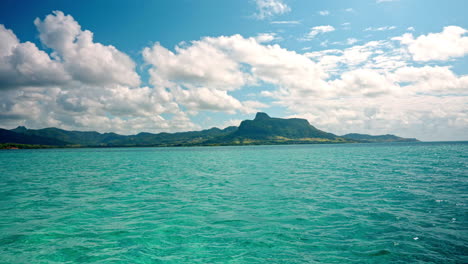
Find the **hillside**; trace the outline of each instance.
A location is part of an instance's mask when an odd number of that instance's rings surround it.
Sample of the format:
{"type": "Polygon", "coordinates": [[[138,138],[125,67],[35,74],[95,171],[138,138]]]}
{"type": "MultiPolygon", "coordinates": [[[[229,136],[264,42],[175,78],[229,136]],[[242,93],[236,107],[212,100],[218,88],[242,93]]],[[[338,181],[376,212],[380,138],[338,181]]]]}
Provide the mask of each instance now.
{"type": "Polygon", "coordinates": [[[11,130],[0,129],[0,143],[69,147],[119,147],[142,146],[192,146],[215,145],[249,145],[272,144],[306,144],[329,143],[359,143],[382,142],[407,142],[418,141],[414,139],[409,139],[391,135],[374,136],[354,133],[339,136],[317,129],[304,119],[296,118],[285,119],[281,118],[273,118],[264,113],[257,113],[254,119],[242,121],[239,127],[232,126],[224,129],[214,128],[198,131],[171,133],[160,133],[156,134],[143,132],[135,135],[126,136],[113,133],[101,133],[93,131],[69,131],[57,128],[31,129],[21,126],[11,130]]]}
{"type": "Polygon", "coordinates": [[[383,135],[371,135],[354,133],[350,133],[342,136],[344,138],[355,140],[362,142],[392,142],[417,142],[418,140],[414,138],[404,138],[389,134],[383,135]]]}
{"type": "Polygon", "coordinates": [[[64,146],[68,144],[68,143],[55,138],[46,137],[33,135],[27,135],[4,129],[0,129],[0,143],[14,143],[18,144],[39,145],[43,145],[64,146]]]}
{"type": "Polygon", "coordinates": [[[207,141],[206,144],[234,145],[275,144],[298,144],[333,143],[350,143],[355,141],[342,138],[330,133],[322,131],[310,125],[308,121],[304,119],[294,118],[289,119],[273,118],[264,113],[258,112],[253,120],[246,120],[242,121],[238,129],[231,134],[224,137],[216,138],[207,141]]]}
{"type": "Polygon", "coordinates": [[[238,137],[254,139],[270,139],[278,137],[283,137],[292,139],[311,138],[321,138],[333,140],[338,138],[336,135],[319,130],[314,127],[305,119],[294,118],[288,119],[276,118],[272,118],[265,113],[257,113],[254,120],[246,120],[242,121],[237,131],[233,135],[234,137],[238,137]]]}
{"type": "Polygon", "coordinates": [[[70,146],[91,146],[95,147],[104,146],[109,146],[113,147],[122,146],[172,146],[195,145],[210,139],[227,135],[237,130],[237,127],[228,127],[224,129],[215,128],[199,131],[195,131],[172,133],[160,133],[156,134],[143,132],[136,135],[125,136],[114,133],[100,133],[93,131],[88,132],[78,131],[69,131],[57,128],[29,129],[21,126],[11,130],[3,130],[9,133],[0,134],[0,143],[37,144],[41,145],[70,146]]]}

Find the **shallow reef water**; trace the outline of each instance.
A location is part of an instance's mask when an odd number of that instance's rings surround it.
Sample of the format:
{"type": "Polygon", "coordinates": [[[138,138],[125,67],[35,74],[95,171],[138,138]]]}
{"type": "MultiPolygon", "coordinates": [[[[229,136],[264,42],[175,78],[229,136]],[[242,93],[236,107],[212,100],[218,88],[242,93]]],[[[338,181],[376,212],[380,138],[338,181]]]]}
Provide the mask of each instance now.
{"type": "Polygon", "coordinates": [[[432,143],[413,143],[261,146],[166,148],[136,148],[9,150],[0,151],[0,263],[468,263],[468,142],[432,143]]]}

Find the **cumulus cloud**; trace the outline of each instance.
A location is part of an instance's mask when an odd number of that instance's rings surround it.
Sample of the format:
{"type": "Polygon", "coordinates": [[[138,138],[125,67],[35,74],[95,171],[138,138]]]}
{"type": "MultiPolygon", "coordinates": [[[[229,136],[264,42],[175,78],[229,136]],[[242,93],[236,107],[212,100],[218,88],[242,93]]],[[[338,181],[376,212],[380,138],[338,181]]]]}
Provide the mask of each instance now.
{"type": "Polygon", "coordinates": [[[425,66],[423,67],[404,67],[397,69],[394,73],[395,80],[401,83],[409,83],[406,88],[411,90],[416,93],[421,93],[437,95],[444,94],[449,95],[468,96],[468,75],[457,76],[449,67],[433,66],[425,66]]]}
{"type": "Polygon", "coordinates": [[[291,10],[289,6],[285,4],[282,0],[256,0],[256,3],[258,11],[259,12],[254,15],[259,19],[263,19],[274,16],[275,15],[280,15],[288,12],[291,10]]]}
{"type": "Polygon", "coordinates": [[[20,91],[11,90],[3,92],[0,108],[3,115],[0,115],[0,123],[4,126],[14,127],[18,125],[23,125],[33,128],[40,128],[54,126],[66,129],[93,130],[104,132],[115,132],[127,134],[145,131],[150,132],[192,130],[200,127],[192,123],[185,113],[181,111],[178,105],[171,100],[166,102],[160,98],[163,97],[158,90],[147,87],[133,88],[122,86],[103,87],[85,86],[81,85],[73,89],[48,88],[27,88],[20,91]],[[171,119],[162,118],[163,113],[173,115],[171,119]]]}
{"type": "Polygon", "coordinates": [[[42,21],[38,17],[34,22],[40,34],[39,36],[42,43],[54,50],[53,56],[60,58],[66,70],[73,78],[83,83],[99,85],[113,83],[117,83],[125,85],[137,86],[141,83],[138,75],[135,71],[135,64],[130,57],[121,52],[111,45],[106,46],[93,41],[93,32],[86,30],[81,30],[80,26],[71,15],[65,15],[60,11],[55,11],[49,15],[42,21]]]}
{"type": "Polygon", "coordinates": [[[137,86],[141,83],[139,77],[135,70],[135,64],[129,57],[112,46],[107,46],[93,42],[93,33],[87,30],[83,31],[78,23],[69,15],[65,15],[59,11],[55,11],[42,21],[38,17],[34,22],[39,32],[39,36],[42,43],[53,50],[51,55],[37,48],[35,44],[28,42],[21,43],[12,31],[0,24],[0,88],[10,88],[30,86],[38,87],[59,85],[65,87],[67,82],[74,81],[85,84],[100,85],[117,84],[133,86],[137,86]]]}
{"type": "Polygon", "coordinates": [[[28,86],[40,86],[57,85],[65,83],[70,78],[60,63],[51,59],[47,53],[38,49],[35,44],[29,42],[21,43],[13,32],[0,24],[0,89],[7,89],[28,86]]]}
{"type": "MultiPolygon", "coordinates": [[[[384,56],[390,56],[389,52],[382,56],[382,50],[387,47],[388,43],[384,41],[371,41],[361,45],[356,45],[342,50],[340,49],[332,49],[305,53],[304,56],[308,57],[317,62],[318,64],[329,72],[336,73],[340,73],[360,68],[369,68],[389,71],[388,64],[387,67],[383,67],[384,56]]],[[[401,60],[401,58],[396,58],[396,55],[390,58],[401,60]]]]}
{"type": "Polygon", "coordinates": [[[263,43],[272,42],[270,41],[281,39],[275,34],[277,33],[264,33],[257,35],[256,39],[258,43],[263,43]]]}
{"type": "MultiPolygon", "coordinates": [[[[141,87],[134,63],[129,57],[114,47],[94,42],[91,32],[82,29],[72,17],[58,11],[42,20],[36,20],[41,42],[53,51],[50,55],[28,42],[21,43],[11,30],[0,27],[0,83],[4,86],[14,86],[18,89],[4,89],[0,91],[0,126],[25,125],[29,127],[57,126],[69,129],[112,131],[123,133],[192,130],[201,128],[189,120],[191,116],[203,111],[249,114],[275,106],[283,107],[295,116],[305,117],[319,128],[340,134],[350,132],[377,133],[392,133],[424,139],[446,139],[461,138],[468,126],[468,113],[465,109],[468,92],[468,76],[456,74],[449,66],[421,66],[413,61],[423,61],[428,55],[431,59],[464,57],[466,50],[458,51],[459,46],[464,47],[466,30],[457,27],[421,36],[405,35],[393,40],[370,41],[356,46],[356,39],[349,38],[341,42],[355,46],[301,53],[286,49],[273,42],[275,34],[262,34],[252,37],[245,37],[240,35],[209,37],[168,48],[156,43],[141,52],[149,75],[149,85],[141,87]],[[451,39],[449,51],[440,46],[447,38],[451,39]],[[248,100],[241,99],[242,92],[254,94],[248,100]],[[433,49],[434,54],[427,55],[420,50],[433,49]],[[16,76],[7,84],[5,76],[16,76]],[[104,62],[94,62],[93,56],[104,62]],[[105,72],[94,67],[104,67],[105,72]],[[108,72],[119,72],[118,76],[108,72]]],[[[320,26],[311,29],[312,37],[335,30],[332,26],[320,26]]]]}
{"type": "Polygon", "coordinates": [[[251,38],[244,38],[238,34],[230,37],[207,38],[206,41],[230,54],[233,59],[247,65],[250,65],[250,75],[257,81],[269,83],[273,84],[279,87],[289,87],[293,89],[307,90],[312,91],[316,89],[320,89],[320,84],[322,79],[327,77],[327,74],[316,64],[302,55],[295,52],[282,48],[278,45],[262,45],[251,38]]]}
{"type": "Polygon", "coordinates": [[[335,31],[335,29],[333,26],[329,25],[325,25],[321,26],[318,26],[312,27],[310,31],[307,35],[306,38],[311,39],[315,38],[318,34],[330,32],[335,31]]]}
{"type": "Polygon", "coordinates": [[[328,72],[330,76],[323,87],[323,93],[311,95],[302,93],[295,89],[281,89],[273,91],[264,91],[263,95],[274,99],[275,103],[287,108],[297,116],[305,117],[318,127],[339,134],[355,131],[363,133],[393,133],[405,136],[417,137],[424,140],[437,138],[441,140],[460,139],[465,138],[464,134],[468,126],[468,111],[464,110],[468,93],[467,75],[456,75],[449,67],[431,66],[418,67],[412,65],[412,56],[405,48],[394,46],[394,42],[386,41],[374,41],[344,49],[332,49],[321,51],[309,52],[304,54],[328,72]]]}
{"type": "Polygon", "coordinates": [[[112,46],[94,43],[91,31],[82,30],[80,25],[70,16],[57,10],[43,20],[35,19],[41,42],[52,50],[51,55],[39,49],[31,42],[20,42],[13,32],[0,25],[0,87],[1,91],[0,110],[0,123],[4,128],[20,125],[36,128],[55,126],[67,129],[97,130],[102,132],[109,131],[128,133],[144,131],[156,132],[161,130],[170,131],[194,129],[199,127],[191,122],[185,113],[181,111],[172,94],[159,87],[139,87],[140,80],[135,70],[135,63],[125,54],[112,46]],[[161,114],[169,114],[173,117],[170,120],[163,118],[161,114]]]}
{"type": "Polygon", "coordinates": [[[188,87],[200,86],[211,87],[222,90],[235,90],[249,82],[240,68],[240,65],[227,54],[216,47],[205,41],[195,41],[187,48],[177,46],[173,52],[157,43],[152,47],[143,49],[143,56],[146,62],[155,66],[149,70],[151,77],[151,83],[156,86],[165,87],[173,87],[178,84],[188,87]]]}
{"type": "Polygon", "coordinates": [[[468,52],[468,41],[467,30],[461,27],[455,26],[446,26],[441,33],[431,33],[426,35],[422,35],[416,38],[410,32],[398,37],[392,39],[397,40],[406,47],[416,61],[447,60],[452,58],[465,56],[468,52]]]}
{"type": "Polygon", "coordinates": [[[301,109],[301,105],[297,105],[296,112],[321,128],[340,134],[344,134],[353,131],[358,133],[377,134],[384,134],[389,133],[409,137],[416,137],[423,140],[449,140],[465,138],[468,117],[468,113],[465,109],[466,97],[440,97],[428,95],[403,96],[387,95],[374,98],[363,98],[359,97],[344,99],[328,100],[318,99],[306,109],[301,109]]]}
{"type": "Polygon", "coordinates": [[[245,38],[239,35],[234,36],[208,37],[201,40],[192,42],[192,46],[184,47],[177,46],[174,53],[158,44],[144,50],[143,54],[145,61],[153,66],[149,71],[151,76],[151,81],[153,85],[167,88],[181,96],[181,104],[190,109],[207,109],[223,111],[231,111],[235,109],[244,112],[248,112],[249,105],[243,104],[230,96],[225,92],[239,89],[246,85],[257,85],[262,82],[269,83],[282,87],[288,87],[312,91],[319,89],[322,77],[327,76],[311,60],[295,52],[286,50],[277,45],[265,45],[259,42],[257,38],[245,38]],[[200,102],[200,98],[216,100],[216,102],[200,102]],[[201,91],[203,96],[198,96],[201,91]]]}
{"type": "Polygon", "coordinates": [[[384,75],[374,70],[368,69],[359,69],[351,71],[345,72],[341,75],[339,79],[328,82],[341,96],[354,96],[375,97],[386,94],[394,93],[398,91],[399,87],[393,83],[384,75]]]}
{"type": "Polygon", "coordinates": [[[256,101],[249,100],[243,102],[243,113],[248,114],[252,114],[261,111],[266,108],[268,108],[270,107],[266,104],[256,101]]]}
{"type": "MultiPolygon", "coordinates": [[[[429,69],[408,66],[410,57],[404,50],[393,46],[392,41],[373,41],[341,50],[337,49],[301,54],[282,48],[278,45],[269,45],[259,42],[257,38],[245,38],[239,35],[233,36],[209,37],[191,43],[192,45],[174,48],[177,52],[163,51],[172,53],[174,64],[165,60],[153,60],[154,54],[148,53],[147,62],[153,65],[150,71],[155,78],[165,76],[170,78],[160,81],[158,85],[165,85],[176,91],[183,91],[179,101],[189,109],[199,110],[204,109],[230,112],[235,110],[247,113],[247,103],[236,100],[229,92],[248,86],[268,84],[273,85],[274,89],[265,89],[260,95],[272,98],[279,104],[295,112],[308,113],[298,106],[309,107],[303,102],[321,100],[326,101],[341,97],[344,101],[358,99],[402,98],[406,96],[420,96],[423,92],[442,95],[461,94],[466,90],[466,77],[456,75],[447,68],[429,69]],[[159,69],[167,67],[168,64],[174,69],[191,68],[202,69],[207,72],[225,69],[223,76],[227,80],[237,79],[236,85],[220,80],[211,80],[220,74],[211,75],[206,72],[200,75],[212,84],[200,82],[195,78],[188,78],[183,75],[175,75],[184,78],[173,78],[172,75],[158,74],[159,69]],[[199,59],[209,65],[225,61],[225,65],[219,64],[216,69],[204,69],[201,65],[196,67],[199,59]],[[223,54],[222,61],[212,54],[223,54]],[[209,102],[217,99],[217,103],[209,102]],[[195,61],[192,57],[199,58],[195,61]]],[[[337,110],[337,114],[351,113],[337,110]]]]}
{"type": "Polygon", "coordinates": [[[184,89],[181,87],[175,87],[171,91],[177,102],[183,105],[190,111],[194,113],[201,110],[222,111],[234,114],[236,110],[240,110],[242,107],[242,103],[238,100],[227,93],[227,91],[221,90],[211,89],[204,87],[200,87],[189,89],[184,89]]]}

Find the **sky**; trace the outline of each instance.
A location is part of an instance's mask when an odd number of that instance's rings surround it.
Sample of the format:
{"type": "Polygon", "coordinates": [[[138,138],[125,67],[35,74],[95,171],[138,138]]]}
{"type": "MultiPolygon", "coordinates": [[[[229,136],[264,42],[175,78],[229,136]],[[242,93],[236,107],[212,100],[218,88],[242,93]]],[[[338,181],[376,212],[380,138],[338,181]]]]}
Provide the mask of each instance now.
{"type": "Polygon", "coordinates": [[[0,9],[0,128],[13,128],[21,125],[30,128],[57,127],[70,130],[109,132],[128,134],[143,132],[173,132],[239,125],[240,121],[253,118],[256,112],[266,112],[271,116],[284,118],[295,117],[305,118],[317,128],[340,135],[348,133],[390,134],[430,141],[468,140],[468,5],[468,1],[402,0],[311,1],[307,0],[242,0],[80,1],[41,1],[3,0],[0,9]]]}

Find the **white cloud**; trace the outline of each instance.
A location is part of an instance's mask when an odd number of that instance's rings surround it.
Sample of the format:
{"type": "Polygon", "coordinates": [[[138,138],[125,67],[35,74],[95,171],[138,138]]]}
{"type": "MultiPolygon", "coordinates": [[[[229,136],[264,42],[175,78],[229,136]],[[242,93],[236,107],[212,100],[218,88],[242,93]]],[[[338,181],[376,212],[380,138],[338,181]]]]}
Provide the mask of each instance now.
{"type": "Polygon", "coordinates": [[[70,78],[60,63],[51,59],[47,53],[38,49],[35,44],[30,42],[20,43],[16,36],[12,31],[7,29],[2,25],[0,25],[0,89],[6,89],[29,86],[40,86],[57,85],[62,84],[69,80],[70,78]]]}
{"type": "Polygon", "coordinates": [[[407,30],[410,31],[415,31],[415,28],[413,27],[408,27],[407,30]]]}
{"type": "Polygon", "coordinates": [[[352,8],[347,8],[343,11],[348,12],[353,12],[356,11],[352,8]]]}
{"type": "Polygon", "coordinates": [[[242,103],[238,100],[227,93],[227,91],[221,90],[212,89],[204,87],[188,89],[184,89],[180,87],[177,87],[170,90],[173,95],[178,103],[184,105],[186,108],[194,113],[201,110],[220,111],[227,112],[233,114],[238,110],[242,109],[242,103]]]}
{"type": "Polygon", "coordinates": [[[392,42],[386,41],[372,41],[362,45],[356,46],[342,50],[338,49],[304,53],[335,77],[327,82],[322,91],[326,92],[312,96],[290,89],[263,93],[263,95],[276,99],[276,103],[287,108],[297,116],[306,117],[317,127],[340,134],[352,131],[375,134],[392,133],[404,136],[415,137],[423,140],[436,139],[443,140],[464,139],[468,125],[468,113],[465,109],[468,95],[468,75],[458,76],[447,67],[428,66],[422,67],[407,66],[411,63],[411,58],[405,50],[394,46],[392,42]]]}
{"type": "Polygon", "coordinates": [[[280,15],[288,12],[291,10],[289,6],[285,4],[282,0],[255,0],[257,6],[258,12],[255,16],[259,19],[263,19],[274,16],[275,15],[280,15]]]}
{"type": "Polygon", "coordinates": [[[150,83],[157,87],[173,87],[177,85],[182,85],[188,87],[210,87],[222,90],[235,90],[248,83],[248,79],[241,70],[239,64],[225,53],[214,46],[204,41],[194,41],[191,46],[185,48],[177,46],[174,53],[157,43],[152,47],[143,49],[143,56],[146,62],[156,66],[149,70],[151,78],[150,83]]]}
{"type": "Polygon", "coordinates": [[[180,109],[173,96],[163,89],[144,87],[136,87],[139,83],[139,77],[134,70],[135,64],[129,57],[112,46],[106,46],[92,41],[92,32],[82,31],[80,25],[71,17],[57,11],[42,20],[36,19],[35,23],[40,33],[40,41],[52,50],[51,56],[40,50],[31,42],[20,43],[13,32],[0,25],[0,88],[17,88],[0,91],[0,124],[4,127],[22,125],[34,128],[54,126],[70,129],[109,131],[124,133],[147,131],[156,132],[162,130],[173,131],[197,128],[180,109]],[[163,112],[174,116],[170,121],[162,117],[163,112]]]}
{"type": "Polygon", "coordinates": [[[315,38],[318,34],[330,32],[335,31],[335,29],[333,26],[329,25],[321,25],[323,26],[318,26],[312,27],[310,31],[307,35],[307,39],[311,39],[315,38]]]}
{"type": "Polygon", "coordinates": [[[318,12],[319,14],[319,15],[323,16],[327,16],[331,13],[327,10],[323,10],[318,12]]]}
{"type": "Polygon", "coordinates": [[[276,40],[281,39],[275,34],[277,33],[262,33],[258,35],[257,34],[256,38],[255,38],[258,43],[262,43],[273,42],[271,41],[276,40]]]}
{"type": "Polygon", "coordinates": [[[92,33],[86,30],[82,31],[80,25],[70,16],[54,10],[53,14],[49,15],[42,21],[37,18],[35,24],[40,33],[39,37],[42,43],[53,51],[50,57],[46,52],[40,50],[31,42],[20,43],[12,31],[0,24],[0,45],[1,53],[0,58],[1,62],[0,71],[0,87],[13,87],[30,86],[39,87],[57,85],[64,87],[66,83],[74,81],[86,84],[99,85],[118,84],[134,86],[138,86],[140,82],[138,74],[134,70],[136,65],[129,57],[112,46],[107,46],[93,42],[92,33]]]}
{"type": "Polygon", "coordinates": [[[397,40],[408,49],[408,51],[413,57],[414,61],[448,60],[452,58],[465,56],[468,52],[468,38],[466,29],[456,26],[446,26],[441,33],[431,33],[426,35],[422,35],[416,38],[411,33],[407,33],[399,37],[394,38],[392,39],[397,40]]]}
{"type": "Polygon", "coordinates": [[[373,27],[369,27],[363,30],[366,31],[384,31],[393,30],[397,28],[394,26],[384,26],[382,27],[376,27],[378,28],[373,27]]]}
{"type": "MultiPolygon", "coordinates": [[[[343,50],[337,49],[326,50],[322,51],[305,53],[304,56],[311,58],[315,61],[328,72],[338,74],[348,70],[352,70],[366,68],[377,70],[387,71],[390,70],[387,65],[383,65],[383,55],[381,54],[382,50],[388,46],[388,43],[384,41],[371,41],[362,45],[356,45],[343,50]]],[[[400,62],[401,58],[398,59],[400,62]]]]}
{"type": "Polygon", "coordinates": [[[374,70],[368,69],[359,69],[345,72],[341,75],[339,79],[331,81],[329,83],[337,93],[343,96],[352,96],[375,97],[387,94],[398,92],[399,86],[398,86],[390,80],[383,74],[381,74],[374,70]]]}
{"type": "Polygon", "coordinates": [[[274,24],[280,24],[293,25],[297,25],[302,23],[300,21],[296,21],[292,20],[293,21],[273,21],[269,23],[274,24]]]}
{"type": "Polygon", "coordinates": [[[0,51],[0,55],[5,56],[11,55],[12,54],[14,49],[19,43],[19,41],[15,34],[10,30],[5,28],[4,25],[0,24],[0,51]]]}
{"type": "Polygon", "coordinates": [[[232,100],[226,91],[232,91],[248,84],[255,85],[261,82],[270,83],[282,87],[288,87],[305,90],[320,89],[320,81],[325,74],[312,61],[297,53],[283,49],[278,45],[263,45],[255,38],[245,38],[239,35],[229,36],[230,37],[205,38],[199,41],[194,41],[191,46],[175,48],[176,54],[157,44],[150,48],[146,48],[143,53],[145,60],[153,66],[150,70],[151,80],[153,85],[171,89],[173,94],[181,94],[178,101],[188,108],[196,110],[205,109],[230,112],[236,110],[246,112],[248,108],[252,108],[251,104],[232,100]],[[203,90],[203,97],[197,94],[203,90]],[[202,104],[198,98],[205,98],[202,104]],[[310,83],[317,83],[313,88],[310,83]],[[209,103],[210,99],[217,101],[209,103]],[[211,92],[210,96],[206,95],[211,92]]]}
{"type": "MultiPolygon", "coordinates": [[[[67,129],[114,131],[122,133],[192,130],[200,128],[188,118],[202,111],[217,111],[248,114],[274,106],[284,107],[296,116],[307,117],[316,127],[340,134],[349,132],[378,133],[393,133],[425,139],[448,139],[465,138],[468,122],[467,100],[468,76],[455,74],[448,66],[417,66],[412,59],[420,58],[421,51],[410,48],[420,42],[426,43],[430,34],[423,38],[404,35],[395,41],[383,40],[354,45],[357,41],[351,38],[346,40],[351,47],[310,52],[302,54],[271,43],[275,36],[269,34],[252,37],[244,37],[240,35],[209,37],[176,46],[171,50],[157,43],[141,52],[150,77],[149,87],[135,86],[137,80],[127,73],[121,77],[111,76],[106,79],[79,67],[72,68],[68,59],[86,50],[92,53],[100,50],[109,58],[107,70],[120,61],[119,51],[94,42],[71,17],[55,13],[52,18],[37,22],[41,29],[41,40],[54,51],[49,55],[28,42],[20,43],[12,31],[0,27],[0,73],[22,78],[35,75],[43,79],[47,74],[37,74],[39,69],[63,72],[64,79],[40,80],[41,85],[24,78],[26,85],[15,83],[17,89],[5,89],[0,92],[0,125],[4,127],[22,124],[31,127],[57,126],[67,129]],[[36,65],[32,73],[10,73],[5,65],[14,65],[9,58],[17,52],[17,61],[24,61],[26,65],[36,65]],[[244,101],[237,97],[238,93],[251,94],[250,100],[244,101]],[[258,96],[266,96],[270,104],[263,103],[258,96]],[[77,75],[77,69],[81,69],[82,75],[77,75]]],[[[134,65],[123,59],[125,72],[134,72],[134,65]]],[[[464,32],[455,34],[447,34],[463,44],[464,32]]],[[[434,44],[432,48],[439,58],[444,50],[434,44]]],[[[440,33],[433,33],[438,38],[446,39],[447,29],[440,33]]],[[[318,34],[331,31],[324,28],[317,28],[318,34]]],[[[446,57],[452,58],[460,55],[451,51],[446,57]]],[[[83,54],[84,61],[91,60],[83,54]]]]}
{"type": "Polygon", "coordinates": [[[187,118],[183,119],[186,114],[179,109],[178,105],[171,100],[166,102],[158,90],[146,87],[136,88],[131,88],[123,86],[104,87],[84,86],[79,86],[72,89],[48,88],[32,88],[24,89],[20,92],[9,91],[2,96],[0,123],[4,126],[10,126],[25,125],[32,128],[40,128],[54,126],[66,129],[93,130],[104,132],[115,132],[127,134],[145,131],[149,132],[191,130],[199,127],[194,124],[187,118]],[[171,114],[175,116],[169,120],[162,117],[162,113],[171,114]]]}
{"type": "Polygon", "coordinates": [[[107,46],[93,42],[93,33],[87,30],[83,31],[78,23],[69,15],[65,15],[60,11],[54,11],[52,15],[48,15],[42,22],[38,17],[34,22],[40,34],[39,36],[43,44],[54,50],[53,56],[59,58],[67,72],[76,80],[84,83],[101,85],[105,84],[116,83],[133,86],[138,86],[140,83],[139,75],[135,72],[135,63],[125,54],[121,52],[111,45],[107,46]]]}
{"type": "Polygon", "coordinates": [[[247,114],[252,114],[260,111],[260,110],[270,107],[266,104],[262,103],[258,101],[254,101],[250,100],[248,101],[244,101],[243,104],[244,107],[243,112],[247,114]]]}
{"type": "Polygon", "coordinates": [[[401,83],[410,83],[405,87],[416,93],[421,93],[437,95],[443,94],[448,95],[461,95],[468,96],[468,75],[460,76],[455,75],[450,69],[449,67],[431,66],[425,66],[423,67],[403,67],[396,70],[393,77],[397,81],[401,83]]]}
{"type": "MultiPolygon", "coordinates": [[[[284,107],[298,116],[306,117],[317,127],[337,133],[358,132],[378,134],[389,133],[426,139],[436,137],[440,139],[461,138],[468,125],[468,114],[465,110],[467,89],[467,76],[456,76],[448,67],[420,67],[410,66],[411,58],[407,51],[391,41],[373,41],[347,48],[312,52],[301,54],[282,48],[278,45],[268,45],[260,42],[255,38],[245,38],[239,35],[204,38],[185,47],[176,47],[176,57],[192,53],[207,64],[215,63],[215,57],[209,55],[211,49],[224,55],[227,61],[237,66],[226,74],[244,79],[233,89],[244,89],[252,85],[268,84],[261,94],[273,100],[273,104],[284,107]],[[449,102],[453,102],[449,107],[443,108],[449,102]],[[447,129],[452,132],[446,134],[447,129]]],[[[250,102],[230,101],[229,94],[233,86],[224,84],[228,87],[217,87],[215,91],[222,92],[216,99],[220,104],[213,103],[211,96],[199,96],[187,97],[185,104],[196,110],[209,108],[218,111],[234,111],[249,113],[265,107],[252,106],[250,102]],[[207,98],[204,105],[196,98],[207,98]],[[223,109],[220,105],[229,106],[223,109]]],[[[197,91],[200,82],[184,83],[184,89],[197,91]]],[[[182,65],[173,64],[174,68],[192,67],[194,60],[186,59],[182,65]]],[[[162,61],[153,68],[163,67],[168,64],[162,61]]],[[[209,81],[212,75],[204,74],[209,81]]],[[[180,80],[175,80],[176,86],[180,84],[180,80]]],[[[221,63],[218,68],[224,69],[221,63]]]]}
{"type": "Polygon", "coordinates": [[[358,42],[358,39],[354,38],[348,38],[346,42],[346,44],[351,45],[356,44],[354,43],[358,42]]]}
{"type": "Polygon", "coordinates": [[[468,122],[468,113],[465,109],[466,97],[436,97],[427,95],[415,96],[402,96],[388,95],[375,98],[363,98],[359,97],[343,99],[330,100],[316,99],[307,108],[301,109],[302,104],[297,104],[296,117],[306,118],[317,127],[340,135],[352,132],[372,134],[385,134],[390,133],[405,137],[415,137],[422,140],[450,140],[466,138],[466,130],[468,122]]]}

